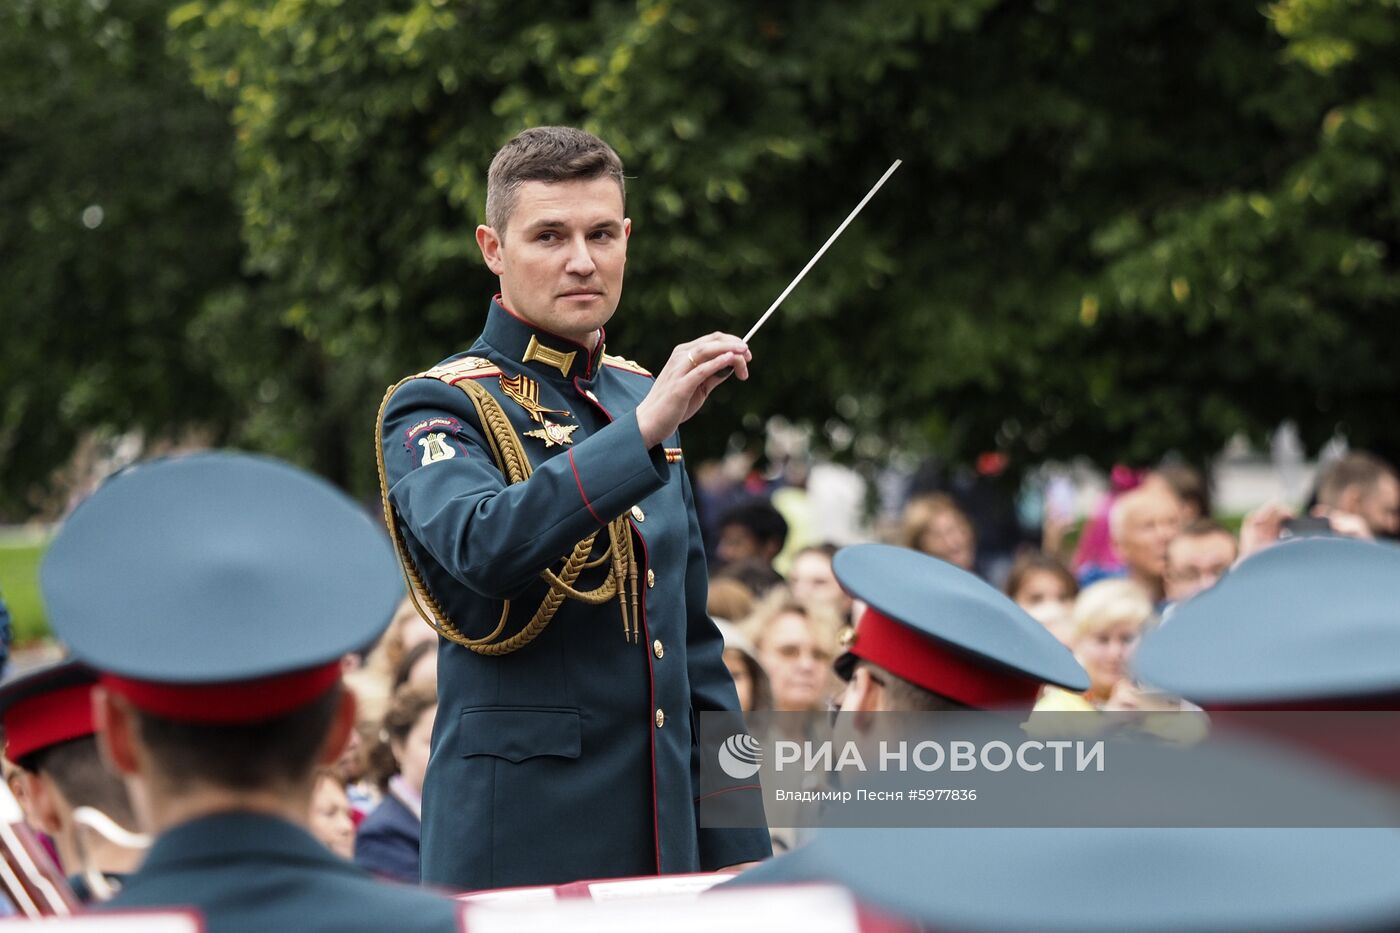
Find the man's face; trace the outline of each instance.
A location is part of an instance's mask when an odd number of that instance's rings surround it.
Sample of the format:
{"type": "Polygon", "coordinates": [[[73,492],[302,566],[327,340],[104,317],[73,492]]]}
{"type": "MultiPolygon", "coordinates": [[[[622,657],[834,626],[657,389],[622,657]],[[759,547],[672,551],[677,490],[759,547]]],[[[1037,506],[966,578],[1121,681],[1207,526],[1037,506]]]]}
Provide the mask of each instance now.
{"type": "Polygon", "coordinates": [[[831,558],[821,551],[808,551],[800,554],[795,559],[788,577],[789,587],[796,598],[801,601],[823,601],[833,606],[844,615],[849,615],[851,600],[842,589],[833,572],[831,558]]]}
{"type": "Polygon", "coordinates": [[[748,560],[766,561],[770,559],[764,552],[759,540],[747,527],[737,524],[728,524],[721,529],[719,539],[716,545],[716,556],[720,564],[725,565],[748,560]]]}
{"type": "Polygon", "coordinates": [[[1169,494],[1149,494],[1135,501],[1131,510],[1124,517],[1121,536],[1115,543],[1125,564],[1136,574],[1156,579],[1162,578],[1166,569],[1168,545],[1178,532],[1181,520],[1179,503],[1169,494]]]}
{"type": "Polygon", "coordinates": [[[538,328],[591,347],[593,334],[612,317],[621,295],[630,222],[624,215],[621,188],[613,178],[603,178],[555,183],[528,181],[521,185],[503,237],[491,227],[477,227],[477,241],[488,267],[499,277],[504,305],[538,328]]]}
{"type": "Polygon", "coordinates": [[[821,709],[829,686],[833,657],[829,650],[820,644],[806,618],[796,613],[786,612],[773,621],[759,644],[759,661],[769,676],[773,694],[774,708],[781,711],[802,711],[821,709]]]}
{"type": "Polygon", "coordinates": [[[1369,492],[1361,497],[1359,505],[1360,516],[1366,522],[1373,534],[1380,536],[1395,536],[1400,530],[1400,482],[1392,475],[1383,475],[1369,492]]]}
{"type": "Polygon", "coordinates": [[[1179,535],[1169,544],[1167,570],[1165,576],[1165,597],[1174,603],[1184,600],[1214,585],[1234,562],[1237,549],[1232,535],[1217,532],[1203,535],[1179,535]]]}

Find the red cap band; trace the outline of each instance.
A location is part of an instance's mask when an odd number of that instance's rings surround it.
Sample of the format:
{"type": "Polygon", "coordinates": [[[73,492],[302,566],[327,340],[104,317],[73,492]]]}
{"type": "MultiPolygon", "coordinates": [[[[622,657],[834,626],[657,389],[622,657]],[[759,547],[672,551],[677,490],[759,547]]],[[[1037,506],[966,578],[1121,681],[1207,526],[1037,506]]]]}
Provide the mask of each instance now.
{"type": "Polygon", "coordinates": [[[92,684],[88,683],[46,692],[14,704],[4,715],[4,725],[6,741],[5,754],[12,761],[17,761],[32,753],[56,744],[90,735],[95,732],[93,721],[91,695],[92,684]]]}
{"type": "Polygon", "coordinates": [[[1392,740],[1400,723],[1400,694],[1374,694],[1369,696],[1318,699],[1253,705],[1201,703],[1211,719],[1212,732],[1232,730],[1263,736],[1272,740],[1304,749],[1355,772],[1392,783],[1400,782],[1400,751],[1392,740]]]}
{"type": "Polygon", "coordinates": [[[329,690],[340,679],[340,664],[338,660],[323,666],[255,680],[200,684],[165,684],[125,678],[105,673],[100,676],[100,684],[106,689],[124,697],[143,712],[180,722],[226,725],[252,723],[283,715],[309,703],[329,690]]]}
{"type": "Polygon", "coordinates": [[[847,650],[857,657],[877,665],[911,683],[975,709],[1032,708],[1042,684],[1039,680],[1013,672],[990,661],[983,661],[923,634],[868,607],[862,616],[847,650]]]}

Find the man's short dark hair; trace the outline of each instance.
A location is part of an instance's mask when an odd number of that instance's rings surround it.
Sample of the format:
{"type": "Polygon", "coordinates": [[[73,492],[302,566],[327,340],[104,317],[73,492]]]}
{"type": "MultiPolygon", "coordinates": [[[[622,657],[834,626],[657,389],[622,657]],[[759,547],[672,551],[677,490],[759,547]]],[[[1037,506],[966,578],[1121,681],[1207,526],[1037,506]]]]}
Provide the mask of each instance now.
{"type": "Polygon", "coordinates": [[[160,777],[177,790],[196,785],[209,785],[242,791],[293,784],[307,779],[312,774],[339,707],[343,688],[338,685],[320,697],[290,713],[272,719],[249,724],[219,725],[179,722],[133,710],[136,727],[160,777]]]}
{"type": "Polygon", "coordinates": [[[16,764],[33,774],[47,776],[73,807],[90,807],[100,811],[125,828],[136,829],[137,823],[124,783],[121,778],[108,771],[102,761],[95,736],[89,735],[49,746],[32,753],[16,764]]]}
{"type": "Polygon", "coordinates": [[[713,573],[713,578],[733,580],[747,588],[754,597],[760,598],[776,587],[785,583],[784,577],[772,567],[771,563],[757,559],[746,559],[725,564],[713,573]]]}
{"type": "Polygon", "coordinates": [[[766,499],[753,499],[733,506],[723,513],[718,525],[720,530],[732,526],[741,526],[752,534],[760,546],[775,544],[778,551],[785,544],[788,532],[788,524],[779,511],[766,499]]]}
{"type": "Polygon", "coordinates": [[[523,183],[530,181],[553,183],[590,180],[609,176],[617,182],[625,204],[625,186],[621,159],[611,147],[594,135],[573,127],[545,126],[525,130],[506,143],[493,157],[488,173],[486,208],[487,224],[502,236],[515,206],[518,190],[523,183]]]}
{"type": "Polygon", "coordinates": [[[824,555],[828,560],[833,560],[836,554],[840,550],[839,546],[831,542],[823,542],[803,547],[793,555],[794,560],[808,553],[824,555]]]}
{"type": "Polygon", "coordinates": [[[876,682],[884,688],[886,705],[893,711],[912,712],[965,711],[969,708],[942,695],[912,683],[892,673],[880,666],[862,659],[857,661],[856,669],[865,668],[876,682]]]}
{"type": "Polygon", "coordinates": [[[1360,450],[1347,454],[1324,469],[1318,481],[1317,499],[1320,504],[1336,508],[1343,494],[1350,489],[1358,487],[1363,494],[1370,494],[1385,476],[1396,476],[1394,468],[1375,455],[1360,450]]]}
{"type": "Polygon", "coordinates": [[[1200,538],[1218,534],[1226,536],[1233,540],[1235,536],[1232,531],[1213,519],[1207,518],[1200,518],[1178,532],[1177,537],[1200,538]]]}

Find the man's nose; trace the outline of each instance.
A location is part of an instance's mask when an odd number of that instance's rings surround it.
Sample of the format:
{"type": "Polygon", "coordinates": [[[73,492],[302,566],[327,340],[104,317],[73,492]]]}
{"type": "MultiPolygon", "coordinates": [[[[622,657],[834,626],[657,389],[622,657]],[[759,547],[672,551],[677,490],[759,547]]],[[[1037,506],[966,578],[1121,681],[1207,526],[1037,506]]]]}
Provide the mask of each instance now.
{"type": "Polygon", "coordinates": [[[589,250],[587,240],[580,235],[571,241],[565,271],[569,274],[584,277],[592,275],[596,267],[589,250]]]}

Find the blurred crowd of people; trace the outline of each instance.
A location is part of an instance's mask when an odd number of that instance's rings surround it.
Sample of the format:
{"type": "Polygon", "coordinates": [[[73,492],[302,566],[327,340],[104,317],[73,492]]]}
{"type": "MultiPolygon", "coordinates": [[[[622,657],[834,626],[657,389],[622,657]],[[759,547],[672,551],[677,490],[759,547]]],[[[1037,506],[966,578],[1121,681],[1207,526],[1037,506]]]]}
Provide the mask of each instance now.
{"type": "MultiPolygon", "coordinates": [[[[1111,492],[1072,537],[1068,524],[1047,519],[1039,547],[1019,546],[996,586],[1070,650],[1089,677],[1089,689],[1079,692],[1047,684],[1040,693],[1036,711],[1173,711],[1191,706],[1134,679],[1130,659],[1148,628],[1169,624],[1176,607],[1219,582],[1237,561],[1284,538],[1324,534],[1366,539],[1396,537],[1400,530],[1400,480],[1393,466],[1370,454],[1353,451],[1320,472],[1314,497],[1300,510],[1272,502],[1244,516],[1237,531],[1213,517],[1209,486],[1197,471],[1176,466],[1144,471],[1115,471],[1111,492]]],[[[845,592],[833,572],[835,544],[794,542],[783,514],[765,494],[735,498],[714,521],[708,611],[724,637],[724,656],[744,711],[814,712],[836,709],[844,686],[832,669],[864,606],[845,592]]],[[[405,598],[379,642],[341,660],[345,683],[356,695],[358,720],[343,756],[318,772],[306,826],[325,847],[382,878],[418,883],[423,788],[437,703],[437,634],[405,598]]],[[[7,766],[8,784],[34,827],[46,833],[58,862],[82,864],[93,888],[130,868],[141,847],[136,816],[118,784],[99,765],[90,739],[77,751],[88,763],[64,769],[87,777],[52,786],[40,757],[7,766]],[[71,812],[86,806],[102,811],[112,824],[85,826],[71,812]]],[[[931,491],[910,497],[889,542],[937,558],[961,569],[985,575],[975,524],[954,494],[931,491]]],[[[780,850],[791,842],[775,829],[774,840],[780,850]]]]}
{"type": "MultiPolygon", "coordinates": [[[[1214,585],[1238,560],[1282,538],[1325,533],[1360,538],[1394,538],[1400,531],[1400,486],[1394,466],[1371,454],[1356,450],[1322,467],[1312,498],[1299,509],[1271,502],[1245,515],[1236,531],[1214,516],[1209,483],[1196,469],[1175,463],[1151,470],[1115,469],[1105,500],[1071,537],[1074,519],[1047,509],[1039,546],[1023,543],[1012,552],[1010,562],[979,560],[979,535],[972,518],[955,493],[941,491],[912,494],[890,534],[891,543],[922,552],[989,579],[1068,647],[1092,678],[1091,690],[1079,696],[1048,686],[1038,708],[1054,710],[1176,708],[1176,701],[1133,682],[1128,673],[1132,652],[1145,630],[1169,617],[1175,605],[1214,585]]],[[[860,615],[832,572],[833,543],[793,545],[785,516],[766,495],[737,496],[710,525],[714,546],[709,610],[725,634],[726,656],[745,710],[801,711],[830,708],[841,686],[830,671],[844,632],[860,615]]]]}

